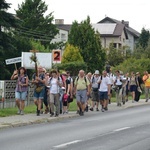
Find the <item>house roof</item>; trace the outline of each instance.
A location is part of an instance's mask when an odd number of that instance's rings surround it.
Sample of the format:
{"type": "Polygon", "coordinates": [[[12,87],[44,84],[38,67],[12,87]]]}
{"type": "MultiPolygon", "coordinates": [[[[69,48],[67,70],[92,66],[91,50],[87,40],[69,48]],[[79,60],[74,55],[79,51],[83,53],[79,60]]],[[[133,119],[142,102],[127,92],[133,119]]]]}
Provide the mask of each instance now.
{"type": "Polygon", "coordinates": [[[58,28],[69,32],[70,30],[72,25],[70,24],[56,24],[56,25],[58,28]]]}
{"type": "Polygon", "coordinates": [[[138,38],[140,35],[140,33],[132,28],[130,27],[129,26],[129,22],[127,21],[122,20],[122,21],[117,20],[109,17],[105,17],[105,18],[98,22],[99,23],[111,23],[124,24],[126,29],[126,31],[130,32],[130,34],[131,34],[136,38],[138,38]]]}
{"type": "Polygon", "coordinates": [[[96,32],[96,30],[100,33],[101,37],[105,36],[105,37],[107,36],[112,37],[116,37],[121,36],[123,31],[124,31],[126,38],[127,40],[128,38],[126,31],[125,26],[124,24],[110,23],[112,24],[108,23],[100,23],[98,24],[92,24],[92,26],[95,30],[96,32]]]}

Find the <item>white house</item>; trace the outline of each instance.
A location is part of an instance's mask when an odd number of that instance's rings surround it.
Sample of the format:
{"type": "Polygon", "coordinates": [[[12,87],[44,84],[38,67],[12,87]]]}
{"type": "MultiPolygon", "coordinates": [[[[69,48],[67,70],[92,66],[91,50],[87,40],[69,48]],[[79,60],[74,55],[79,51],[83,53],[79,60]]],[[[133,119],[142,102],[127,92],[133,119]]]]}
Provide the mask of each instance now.
{"type": "MultiPolygon", "coordinates": [[[[92,24],[92,27],[100,33],[101,40],[102,44],[103,47],[108,48],[110,43],[112,43],[113,41],[114,47],[119,48],[126,46],[132,51],[133,51],[136,43],[140,35],[140,33],[133,29],[134,28],[129,27],[129,22],[127,21],[119,21],[115,19],[113,19],[109,17],[106,17],[100,21],[96,24],[92,24]]],[[[68,35],[70,31],[72,25],[70,24],[64,24],[64,20],[62,19],[57,19],[56,21],[55,19],[55,24],[56,24],[59,31],[59,32],[52,41],[52,43],[56,42],[67,42],[68,40],[68,35]]]]}

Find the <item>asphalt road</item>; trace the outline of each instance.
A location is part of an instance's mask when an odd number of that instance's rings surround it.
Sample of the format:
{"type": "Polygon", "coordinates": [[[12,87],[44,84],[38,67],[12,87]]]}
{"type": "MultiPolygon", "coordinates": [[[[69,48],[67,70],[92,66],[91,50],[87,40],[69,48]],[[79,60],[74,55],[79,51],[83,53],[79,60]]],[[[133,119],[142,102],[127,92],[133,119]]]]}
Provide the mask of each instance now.
{"type": "Polygon", "coordinates": [[[130,108],[122,110],[114,111],[109,111],[104,113],[100,112],[89,112],[84,115],[86,116],[62,120],[56,122],[31,125],[0,130],[0,150],[60,150],[120,150],[150,150],[150,106],[140,106],[138,107],[130,108]]]}

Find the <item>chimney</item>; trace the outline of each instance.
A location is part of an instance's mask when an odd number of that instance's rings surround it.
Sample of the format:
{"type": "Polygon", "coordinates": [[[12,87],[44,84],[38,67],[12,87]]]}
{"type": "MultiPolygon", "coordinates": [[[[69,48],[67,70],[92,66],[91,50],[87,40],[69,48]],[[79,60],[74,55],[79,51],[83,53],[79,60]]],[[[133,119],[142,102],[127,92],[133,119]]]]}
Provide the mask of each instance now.
{"type": "Polygon", "coordinates": [[[64,19],[55,19],[55,24],[64,24],[64,19]]]}
{"type": "Polygon", "coordinates": [[[122,23],[123,24],[127,27],[129,27],[129,21],[125,21],[123,20],[121,21],[122,23]]]}

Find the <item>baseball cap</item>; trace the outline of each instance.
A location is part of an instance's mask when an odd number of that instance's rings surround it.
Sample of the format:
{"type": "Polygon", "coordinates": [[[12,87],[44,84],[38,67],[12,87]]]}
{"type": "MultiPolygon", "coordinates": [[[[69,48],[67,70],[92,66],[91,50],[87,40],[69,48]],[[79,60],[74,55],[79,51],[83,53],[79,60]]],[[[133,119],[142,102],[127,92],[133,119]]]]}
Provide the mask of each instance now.
{"type": "Polygon", "coordinates": [[[95,74],[99,74],[99,70],[97,70],[96,69],[95,74]]]}

